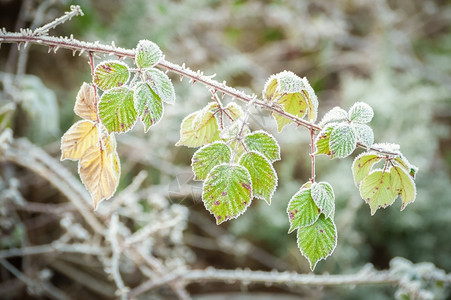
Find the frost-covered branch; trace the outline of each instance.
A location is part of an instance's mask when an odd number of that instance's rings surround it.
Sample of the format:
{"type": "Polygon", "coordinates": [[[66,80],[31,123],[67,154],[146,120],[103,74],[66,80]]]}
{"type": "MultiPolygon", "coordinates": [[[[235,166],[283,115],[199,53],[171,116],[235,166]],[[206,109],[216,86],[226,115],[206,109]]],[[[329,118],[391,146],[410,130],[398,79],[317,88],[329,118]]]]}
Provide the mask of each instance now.
{"type": "MultiPolygon", "coordinates": [[[[110,45],[101,44],[97,41],[92,43],[78,40],[72,36],[68,37],[40,36],[34,36],[33,31],[25,29],[15,33],[7,32],[4,28],[0,32],[0,43],[17,43],[19,48],[23,43],[25,48],[29,44],[37,44],[49,47],[49,52],[53,50],[55,52],[61,48],[72,50],[74,56],[78,51],[80,55],[87,53],[106,54],[116,56],[119,58],[135,58],[135,53],[134,49],[126,49],[115,46],[114,42],[110,45]]],[[[302,126],[317,133],[322,129],[316,124],[312,123],[283,111],[282,109],[259,99],[255,94],[249,95],[237,89],[230,87],[224,82],[221,83],[204,74],[200,71],[196,72],[186,67],[175,64],[162,58],[157,65],[183,77],[189,78],[192,83],[199,82],[208,87],[214,92],[219,92],[248,103],[252,101],[255,107],[259,107],[280,115],[290,120],[299,126],[302,126]]],[[[393,156],[398,156],[398,153],[374,147],[368,148],[361,143],[357,143],[357,145],[366,149],[376,151],[382,154],[393,156]]]]}
{"type": "Polygon", "coordinates": [[[85,220],[96,233],[104,233],[104,227],[89,208],[88,204],[92,201],[86,191],[79,182],[74,179],[70,172],[58,163],[43,150],[24,139],[19,140],[13,140],[10,145],[2,145],[6,148],[0,157],[3,160],[8,160],[31,170],[35,172],[46,179],[73,203],[85,220]]]}
{"type": "Polygon", "coordinates": [[[65,15],[58,18],[49,23],[34,30],[34,35],[46,35],[50,29],[52,29],[59,25],[60,25],[72,19],[72,17],[80,15],[80,17],[84,15],[79,5],[71,5],[70,9],[72,10],[70,12],[66,12],[65,15]]]}
{"type": "MultiPolygon", "coordinates": [[[[144,283],[130,291],[129,297],[133,298],[145,292],[163,285],[176,281],[184,281],[185,283],[196,282],[206,283],[207,282],[214,282],[239,283],[247,285],[254,283],[308,286],[331,286],[354,285],[365,285],[384,284],[400,286],[403,282],[405,274],[399,273],[396,274],[391,271],[375,271],[371,265],[367,265],[360,271],[354,274],[338,275],[332,275],[326,274],[322,275],[308,274],[301,274],[293,272],[282,272],[272,271],[268,272],[262,271],[253,271],[248,269],[226,270],[211,268],[203,270],[189,270],[175,274],[168,274],[164,277],[156,280],[150,280],[144,283]]],[[[427,279],[441,281],[447,284],[451,283],[451,276],[439,272],[435,275],[430,275],[427,279]]]]}

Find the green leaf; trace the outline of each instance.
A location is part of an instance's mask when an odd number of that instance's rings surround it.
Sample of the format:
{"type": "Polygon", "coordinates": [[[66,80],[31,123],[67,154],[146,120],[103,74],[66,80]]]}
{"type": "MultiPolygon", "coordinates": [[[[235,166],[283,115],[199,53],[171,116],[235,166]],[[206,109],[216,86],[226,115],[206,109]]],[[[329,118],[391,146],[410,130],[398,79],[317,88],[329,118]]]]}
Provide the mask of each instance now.
{"type": "Polygon", "coordinates": [[[331,153],[331,157],[336,157],[343,158],[350,155],[354,150],[356,146],[357,139],[356,135],[354,131],[349,124],[343,123],[345,124],[338,124],[332,131],[330,137],[329,146],[331,153]]]}
{"type": "MultiPolygon", "coordinates": [[[[276,102],[282,106],[283,111],[295,116],[301,118],[305,116],[307,112],[308,104],[303,95],[301,91],[297,93],[285,94],[279,98],[276,102]]],[[[282,128],[293,121],[277,113],[272,113],[277,123],[279,133],[283,129],[282,128]]]]}
{"type": "Polygon", "coordinates": [[[390,169],[391,185],[395,193],[401,197],[403,204],[401,210],[402,210],[410,203],[414,202],[416,197],[416,189],[415,184],[412,178],[403,168],[395,166],[390,169]]]}
{"type": "Polygon", "coordinates": [[[148,40],[141,40],[138,44],[136,50],[135,59],[136,65],[140,68],[149,68],[155,66],[161,59],[163,55],[159,47],[154,43],[148,40]]]}
{"type": "Polygon", "coordinates": [[[198,147],[212,142],[219,139],[219,134],[218,125],[214,114],[209,110],[203,109],[195,112],[185,117],[181,124],[180,137],[179,141],[176,144],[176,146],[184,145],[190,147],[198,147]]]}
{"type": "Polygon", "coordinates": [[[357,184],[361,182],[369,173],[374,164],[375,164],[381,160],[382,158],[380,157],[376,154],[372,152],[364,152],[355,158],[352,166],[352,170],[355,183],[357,184]]]}
{"type": "Polygon", "coordinates": [[[318,124],[321,127],[323,127],[329,123],[333,123],[342,122],[347,120],[347,112],[341,108],[337,106],[327,112],[322,119],[318,124]]]}
{"type": "Polygon", "coordinates": [[[368,123],[371,121],[374,115],[373,109],[367,104],[363,102],[356,102],[349,110],[349,118],[352,122],[359,123],[363,124],[368,123]]]}
{"type": "Polygon", "coordinates": [[[199,149],[195,152],[192,158],[192,169],[195,176],[194,180],[205,180],[208,174],[215,166],[229,162],[232,152],[229,146],[222,142],[215,142],[211,144],[206,145],[199,149]]]}
{"type": "Polygon", "coordinates": [[[246,168],[242,166],[236,165],[221,164],[213,168],[204,182],[202,198],[206,209],[212,213],[215,217],[218,225],[230,219],[236,218],[243,213],[251,203],[252,197],[252,185],[250,175],[246,168]]]}
{"type": "Polygon", "coordinates": [[[332,132],[332,131],[336,126],[336,124],[330,124],[320,132],[317,136],[315,140],[316,150],[315,155],[321,154],[330,155],[331,155],[331,152],[329,146],[330,140],[330,136],[332,132]]]}
{"type": "Polygon", "coordinates": [[[357,137],[357,141],[360,142],[367,147],[370,147],[374,142],[374,135],[373,130],[369,126],[365,124],[355,123],[351,123],[351,126],[355,133],[357,137]]]}
{"type": "Polygon", "coordinates": [[[133,97],[133,91],[126,87],[119,87],[107,91],[103,94],[98,106],[99,112],[99,116],[103,124],[109,133],[114,132],[126,132],[132,128],[137,118],[133,97]]]}
{"type": "Polygon", "coordinates": [[[299,227],[304,227],[308,226],[312,224],[317,220],[319,216],[321,211],[316,205],[314,201],[311,196],[311,188],[301,188],[291,199],[288,205],[287,211],[290,223],[290,227],[289,232],[290,233],[294,230],[299,227]]]}
{"type": "Polygon", "coordinates": [[[162,101],[171,104],[175,103],[176,96],[175,95],[175,91],[173,85],[171,81],[167,75],[161,71],[156,69],[149,69],[146,73],[146,80],[149,84],[154,92],[159,96],[162,101]]]}
{"type": "Polygon", "coordinates": [[[147,132],[151,126],[157,124],[160,120],[163,114],[164,108],[162,102],[160,98],[150,87],[147,83],[141,82],[136,88],[133,96],[136,110],[138,115],[143,123],[145,128],[145,132],[147,132]]]}
{"type": "Polygon", "coordinates": [[[245,137],[244,142],[246,146],[249,151],[256,151],[262,154],[272,162],[280,160],[280,149],[279,145],[273,136],[266,132],[262,131],[255,131],[245,137]]]}
{"type": "Polygon", "coordinates": [[[389,171],[385,171],[378,169],[379,170],[374,170],[366,177],[363,180],[360,187],[360,193],[362,198],[370,205],[371,211],[371,215],[374,215],[378,208],[385,208],[393,204],[395,199],[397,196],[396,191],[392,189],[391,182],[391,176],[389,171]]]}
{"type": "Polygon", "coordinates": [[[335,224],[331,218],[325,218],[322,214],[315,223],[309,226],[303,228],[299,228],[297,236],[297,240],[298,246],[303,256],[306,257],[309,262],[311,270],[313,271],[318,261],[325,259],[332,254],[337,244],[337,230],[335,224]]]}
{"type": "Polygon", "coordinates": [[[103,62],[96,67],[94,73],[94,82],[100,89],[104,90],[108,90],[112,88],[119,87],[127,83],[130,76],[130,73],[128,69],[127,65],[119,61],[106,61],[108,62],[103,62]]]}
{"type": "Polygon", "coordinates": [[[334,213],[335,207],[335,197],[334,192],[332,187],[329,183],[325,182],[321,182],[317,183],[313,183],[311,187],[311,196],[314,202],[324,215],[328,218],[334,213]]]}
{"type": "Polygon", "coordinates": [[[253,196],[257,198],[265,200],[269,204],[271,203],[271,199],[276,188],[277,184],[277,175],[270,161],[265,157],[257,152],[254,151],[243,154],[240,159],[239,164],[243,166],[248,170],[252,180],[253,196]]]}

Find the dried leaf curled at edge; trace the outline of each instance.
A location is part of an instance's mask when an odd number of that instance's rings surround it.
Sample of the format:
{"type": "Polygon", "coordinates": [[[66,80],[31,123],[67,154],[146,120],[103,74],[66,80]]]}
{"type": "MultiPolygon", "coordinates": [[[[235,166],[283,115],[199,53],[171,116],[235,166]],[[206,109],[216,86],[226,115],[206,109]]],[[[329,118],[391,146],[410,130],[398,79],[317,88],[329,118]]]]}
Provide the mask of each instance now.
{"type": "Polygon", "coordinates": [[[101,201],[106,200],[112,197],[116,190],[119,182],[120,172],[120,167],[119,158],[117,152],[115,151],[109,154],[99,146],[91,146],[85,153],[79,162],[79,173],[82,181],[94,200],[94,208],[96,209],[101,201]]]}
{"type": "Polygon", "coordinates": [[[74,109],[75,114],[76,114],[82,118],[88,120],[97,121],[97,116],[96,112],[97,110],[95,102],[95,91],[92,85],[84,82],[79,91],[77,95],[75,104],[74,109]]]}
{"type": "Polygon", "coordinates": [[[88,148],[98,145],[99,134],[98,129],[95,123],[91,121],[85,120],[81,120],[71,126],[66,133],[62,136],[61,141],[61,160],[69,159],[73,160],[77,160],[81,158],[84,154],[88,148]]]}

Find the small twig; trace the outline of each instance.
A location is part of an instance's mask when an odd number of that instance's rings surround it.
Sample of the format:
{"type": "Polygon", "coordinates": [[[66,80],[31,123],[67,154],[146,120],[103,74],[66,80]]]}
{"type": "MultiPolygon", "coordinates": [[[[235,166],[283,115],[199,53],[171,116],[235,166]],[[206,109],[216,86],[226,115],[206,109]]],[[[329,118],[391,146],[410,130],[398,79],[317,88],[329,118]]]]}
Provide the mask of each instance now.
{"type": "Polygon", "coordinates": [[[6,260],[4,259],[0,259],[0,264],[20,280],[25,283],[30,290],[35,293],[39,295],[43,293],[51,298],[56,299],[62,300],[71,299],[67,295],[52,285],[47,282],[38,282],[30,278],[21,272],[15,267],[6,260]]]}
{"type": "Polygon", "coordinates": [[[316,174],[315,165],[315,155],[314,136],[314,132],[311,128],[310,130],[310,136],[311,154],[310,152],[311,160],[311,182],[314,183],[315,181],[316,174]]]}
{"type": "Polygon", "coordinates": [[[219,282],[232,283],[239,282],[249,284],[253,283],[276,284],[292,285],[327,286],[358,285],[385,284],[399,284],[402,277],[393,275],[386,271],[366,270],[355,274],[345,275],[328,275],[300,274],[293,272],[283,272],[271,271],[271,272],[244,270],[240,269],[234,270],[224,270],[209,268],[204,270],[188,270],[177,273],[168,274],[164,277],[157,280],[150,280],[143,283],[130,291],[129,297],[134,298],[143,293],[150,290],[169,283],[181,280],[188,282],[219,282]]]}
{"type": "Polygon", "coordinates": [[[69,245],[65,244],[59,244],[58,241],[53,242],[55,243],[36,246],[31,246],[19,248],[12,248],[5,250],[0,250],[0,259],[4,259],[12,257],[33,255],[48,254],[57,252],[74,253],[94,255],[102,255],[101,249],[89,245],[83,244],[73,244],[69,245]]]}
{"type": "MultiPolygon", "coordinates": [[[[135,260],[137,254],[149,267],[150,267],[159,275],[163,278],[165,274],[172,274],[167,271],[163,264],[157,259],[150,255],[145,254],[142,250],[135,247],[132,244],[129,248],[135,255],[130,259],[135,260]]],[[[169,282],[168,285],[181,300],[186,300],[191,299],[189,295],[183,287],[180,282],[169,282]]],[[[129,299],[135,298],[130,291],[129,295],[129,299]]],[[[156,280],[159,281],[161,280],[156,280]]]]}
{"type": "Polygon", "coordinates": [[[84,15],[79,5],[71,5],[70,9],[72,10],[70,12],[66,12],[65,15],[60,17],[45,25],[34,30],[33,35],[37,36],[46,35],[50,29],[54,29],[55,27],[64,23],[69,20],[73,17],[78,15],[82,16],[84,15]]]}
{"type": "Polygon", "coordinates": [[[118,237],[119,221],[118,215],[115,212],[111,217],[111,219],[109,227],[108,238],[110,242],[112,251],[113,252],[111,262],[111,272],[115,283],[118,289],[119,295],[122,300],[126,300],[129,288],[125,286],[120,273],[119,267],[119,263],[121,252],[119,245],[118,237]]]}
{"type": "Polygon", "coordinates": [[[128,245],[141,242],[156,232],[178,225],[183,218],[180,214],[177,217],[170,219],[163,223],[164,222],[156,223],[150,222],[145,226],[126,239],[125,243],[128,245]]]}
{"type": "Polygon", "coordinates": [[[81,269],[73,266],[60,260],[56,260],[51,262],[50,266],[57,271],[63,274],[67,277],[80,284],[88,289],[93,291],[110,299],[114,298],[115,287],[109,282],[100,279],[96,276],[90,274],[90,273],[82,271],[81,269]]]}
{"type": "Polygon", "coordinates": [[[92,202],[86,191],[79,181],[75,180],[72,174],[40,148],[35,146],[25,139],[21,139],[12,141],[12,145],[5,150],[1,159],[6,159],[33,171],[49,181],[53,185],[73,203],[80,213],[95,232],[102,234],[105,230],[103,225],[99,221],[90,209],[88,209],[86,204],[92,202]]]}

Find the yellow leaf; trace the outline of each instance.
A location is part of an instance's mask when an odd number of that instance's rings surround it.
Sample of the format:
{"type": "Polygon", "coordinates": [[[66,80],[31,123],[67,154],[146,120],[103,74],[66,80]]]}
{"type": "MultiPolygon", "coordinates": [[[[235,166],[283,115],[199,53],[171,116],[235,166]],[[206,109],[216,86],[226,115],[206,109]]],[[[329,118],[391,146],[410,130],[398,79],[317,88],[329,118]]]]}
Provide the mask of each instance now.
{"type": "Polygon", "coordinates": [[[109,154],[99,146],[93,146],[88,149],[80,160],[79,165],[79,171],[82,182],[90,193],[94,201],[94,208],[96,208],[101,201],[109,199],[115,192],[119,183],[120,171],[119,157],[116,151],[109,154]]]}
{"type": "Polygon", "coordinates": [[[97,116],[96,111],[97,111],[95,101],[95,91],[92,85],[87,83],[83,83],[83,84],[79,91],[77,95],[75,104],[74,111],[77,115],[85,119],[95,121],[97,120],[97,116]]]}
{"type": "Polygon", "coordinates": [[[116,147],[117,145],[114,133],[109,134],[106,128],[101,124],[99,124],[100,138],[101,136],[102,146],[105,151],[106,149],[107,154],[109,154],[116,150],[116,147]]]}
{"type": "MultiPolygon", "coordinates": [[[[277,103],[283,107],[283,111],[300,118],[304,117],[307,112],[308,108],[308,104],[302,94],[298,92],[298,93],[285,94],[278,99],[277,103]]],[[[281,115],[274,113],[273,115],[277,122],[279,132],[282,130],[284,126],[292,122],[290,119],[288,119],[281,115]]]]}
{"type": "Polygon", "coordinates": [[[218,124],[216,120],[215,115],[210,109],[214,109],[214,105],[209,104],[203,109],[195,112],[189,115],[182,121],[180,133],[180,138],[176,145],[177,146],[184,145],[190,147],[198,147],[212,142],[219,139],[219,135],[218,124]]]}
{"type": "Polygon", "coordinates": [[[407,173],[407,171],[400,167],[395,167],[390,168],[391,184],[395,193],[401,197],[403,203],[401,209],[402,210],[410,203],[414,201],[416,197],[416,187],[412,177],[407,173]]]}
{"type": "Polygon", "coordinates": [[[99,137],[98,129],[95,123],[91,121],[85,120],[81,120],[74,124],[63,136],[61,140],[61,160],[69,159],[73,160],[77,160],[81,158],[85,152],[89,147],[97,145],[99,137]]]}

